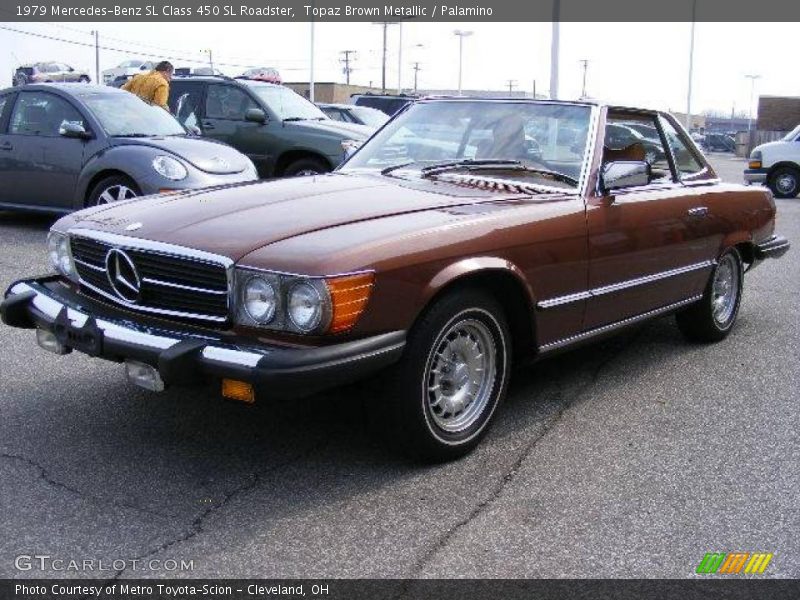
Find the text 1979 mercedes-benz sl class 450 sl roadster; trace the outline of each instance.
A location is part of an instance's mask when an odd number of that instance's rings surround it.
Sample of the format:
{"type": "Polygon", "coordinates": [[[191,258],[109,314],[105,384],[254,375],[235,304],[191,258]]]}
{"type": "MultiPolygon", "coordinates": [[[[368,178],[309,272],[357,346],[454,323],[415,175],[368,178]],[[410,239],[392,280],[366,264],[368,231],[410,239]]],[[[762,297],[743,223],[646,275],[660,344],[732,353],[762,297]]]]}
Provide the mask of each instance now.
{"type": "Polygon", "coordinates": [[[713,342],[725,339],[736,319],[743,287],[743,274],[763,259],[784,255],[790,243],[774,234],[776,206],[768,190],[723,184],[674,117],[658,112],[585,103],[436,98],[408,105],[332,174],[151,197],[78,211],[54,223],[47,244],[55,274],[16,282],[7,290],[1,314],[8,325],[35,329],[39,345],[59,355],[74,350],[123,363],[129,380],[156,391],[167,385],[215,383],[226,397],[243,400],[305,394],[381,372],[383,391],[368,401],[389,414],[377,420],[407,452],[439,461],[461,455],[479,443],[506,392],[512,361],[543,357],[655,316],[674,312],[681,331],[691,340],[713,342]],[[658,132],[660,149],[654,160],[637,141],[620,148],[606,133],[611,125],[645,125],[658,132]]]}

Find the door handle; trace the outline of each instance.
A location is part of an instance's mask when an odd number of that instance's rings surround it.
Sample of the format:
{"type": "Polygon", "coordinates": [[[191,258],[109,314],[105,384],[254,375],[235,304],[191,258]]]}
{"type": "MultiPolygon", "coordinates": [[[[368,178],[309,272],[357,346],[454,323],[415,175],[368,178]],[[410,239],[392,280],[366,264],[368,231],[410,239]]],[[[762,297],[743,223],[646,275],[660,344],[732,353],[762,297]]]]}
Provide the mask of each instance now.
{"type": "Polygon", "coordinates": [[[212,130],[215,128],[213,124],[211,122],[205,121],[202,124],[204,129],[208,130],[212,130]]]}
{"type": "Polygon", "coordinates": [[[709,215],[709,211],[708,207],[702,206],[698,207],[695,207],[688,210],[687,213],[690,216],[701,217],[705,217],[709,215]]]}
{"type": "Polygon", "coordinates": [[[10,142],[6,142],[1,145],[0,146],[0,150],[4,150],[9,151],[13,149],[13,147],[11,143],[10,142]]]}

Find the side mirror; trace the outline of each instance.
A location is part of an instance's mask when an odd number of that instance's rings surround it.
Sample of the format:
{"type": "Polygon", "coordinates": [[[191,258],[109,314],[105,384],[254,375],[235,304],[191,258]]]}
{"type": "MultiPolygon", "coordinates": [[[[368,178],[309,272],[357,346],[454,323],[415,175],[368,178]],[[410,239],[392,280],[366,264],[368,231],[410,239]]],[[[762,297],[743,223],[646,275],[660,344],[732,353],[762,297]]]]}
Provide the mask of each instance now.
{"type": "Polygon", "coordinates": [[[651,174],[651,165],[645,161],[614,161],[603,164],[600,176],[600,187],[603,192],[608,192],[615,189],[646,185],[650,182],[651,174]]]}
{"type": "Polygon", "coordinates": [[[92,137],[90,133],[86,131],[86,130],[82,124],[75,122],[64,121],[59,128],[59,135],[68,138],[82,139],[86,140],[92,137]]]}
{"type": "Polygon", "coordinates": [[[267,122],[267,117],[265,113],[262,109],[256,108],[251,108],[246,111],[245,116],[245,120],[248,121],[263,124],[267,122]]]}

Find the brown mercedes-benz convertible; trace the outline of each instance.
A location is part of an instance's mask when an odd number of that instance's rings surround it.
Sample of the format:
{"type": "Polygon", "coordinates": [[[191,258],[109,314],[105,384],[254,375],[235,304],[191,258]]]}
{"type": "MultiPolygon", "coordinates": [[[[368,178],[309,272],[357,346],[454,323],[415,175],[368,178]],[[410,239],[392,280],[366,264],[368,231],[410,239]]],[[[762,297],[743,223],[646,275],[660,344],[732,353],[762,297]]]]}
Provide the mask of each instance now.
{"type": "Polygon", "coordinates": [[[157,391],[166,385],[217,382],[224,396],[242,401],[305,394],[380,372],[390,380],[386,395],[369,401],[389,415],[379,421],[409,453],[440,460],[461,455],[477,444],[505,394],[512,361],[542,357],[660,314],[675,313],[680,329],[689,339],[710,342],[722,340],[735,324],[745,272],[765,258],[784,255],[790,243],[774,234],[775,205],[769,191],[723,184],[673,117],[655,112],[582,103],[447,99],[417,101],[387,123],[334,174],[202,190],[128,201],[73,213],[54,224],[47,245],[56,274],[17,282],[7,290],[1,316],[8,325],[35,329],[39,345],[60,355],[75,350],[124,363],[129,380],[157,391]],[[653,136],[617,136],[630,125],[646,126],[653,136]]]}

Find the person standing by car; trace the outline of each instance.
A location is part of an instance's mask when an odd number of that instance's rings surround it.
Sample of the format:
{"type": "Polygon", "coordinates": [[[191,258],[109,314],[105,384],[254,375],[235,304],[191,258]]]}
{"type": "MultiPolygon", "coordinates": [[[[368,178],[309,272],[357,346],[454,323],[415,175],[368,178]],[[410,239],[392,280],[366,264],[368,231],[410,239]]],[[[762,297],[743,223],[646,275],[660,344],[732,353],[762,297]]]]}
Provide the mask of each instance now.
{"type": "Polygon", "coordinates": [[[131,80],[124,84],[121,89],[133,93],[149,104],[155,105],[161,107],[169,112],[168,103],[170,81],[174,72],[174,67],[169,61],[161,61],[156,66],[154,70],[134,76],[131,80]]]}

